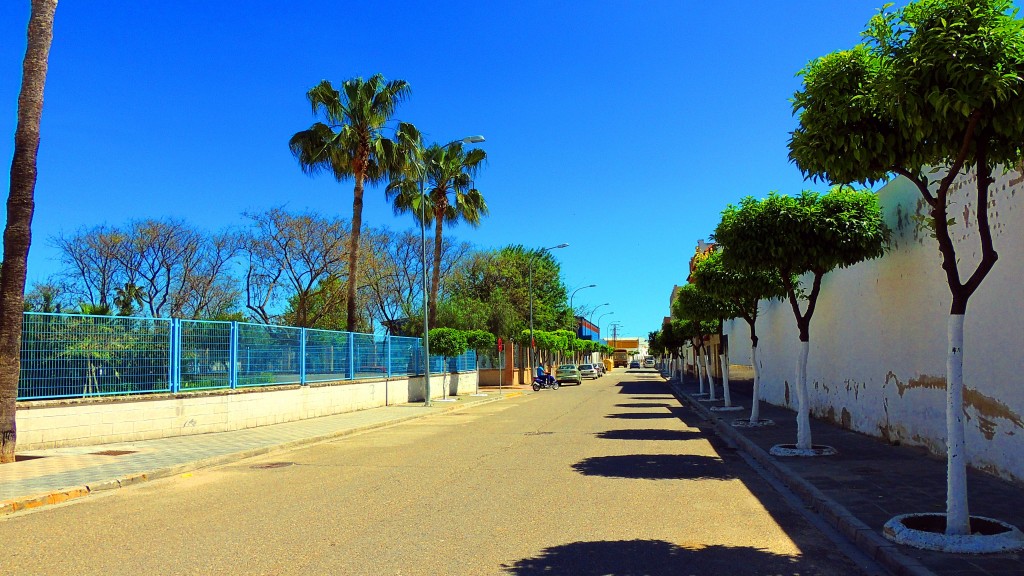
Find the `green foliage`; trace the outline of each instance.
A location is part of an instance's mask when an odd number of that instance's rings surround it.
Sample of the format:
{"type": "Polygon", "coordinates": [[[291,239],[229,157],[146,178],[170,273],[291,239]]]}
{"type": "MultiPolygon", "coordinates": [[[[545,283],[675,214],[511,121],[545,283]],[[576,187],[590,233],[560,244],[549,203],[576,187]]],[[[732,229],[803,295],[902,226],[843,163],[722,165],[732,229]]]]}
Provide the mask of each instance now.
{"type": "Polygon", "coordinates": [[[727,265],[723,260],[721,251],[715,251],[696,264],[690,279],[699,290],[715,298],[731,303],[737,313],[751,323],[757,318],[758,302],[762,299],[777,299],[786,296],[785,288],[777,270],[745,270],[727,265]]]}
{"type": "Polygon", "coordinates": [[[468,350],[468,343],[465,331],[449,328],[433,328],[429,332],[430,351],[446,358],[452,358],[460,355],[468,350]]]}
{"type": "Polygon", "coordinates": [[[720,320],[732,318],[738,315],[737,307],[729,302],[715,297],[710,292],[702,290],[693,284],[686,284],[679,289],[676,299],[672,303],[672,317],[684,320],[691,320],[699,322],[711,322],[717,324],[720,320]]]}
{"type": "Polygon", "coordinates": [[[749,196],[741,200],[739,206],[729,205],[722,214],[722,219],[714,233],[714,238],[723,248],[722,260],[725,265],[741,271],[776,270],[784,277],[811,272],[821,275],[837,267],[847,267],[864,260],[882,256],[887,242],[887,234],[877,196],[869,190],[854,190],[847,187],[835,187],[824,196],[807,190],[797,197],[780,195],[774,192],[761,201],[749,196]]]}
{"type": "MultiPolygon", "coordinates": [[[[483,310],[487,312],[485,322],[470,327],[483,328],[496,335],[508,338],[521,338],[523,331],[529,328],[530,291],[529,286],[529,259],[533,258],[533,290],[534,328],[540,330],[553,330],[570,326],[571,319],[565,319],[567,292],[560,278],[560,267],[549,252],[527,251],[521,246],[508,246],[497,250],[477,253],[467,259],[453,274],[448,285],[452,301],[459,303],[463,310],[483,310]]],[[[527,335],[521,342],[530,341],[527,335]]],[[[439,311],[439,323],[442,317],[439,311]]]]}
{"type": "Polygon", "coordinates": [[[477,351],[490,351],[496,349],[496,337],[491,333],[484,330],[471,330],[466,333],[467,344],[468,348],[477,351]]]}
{"type": "MultiPolygon", "coordinates": [[[[947,230],[947,192],[952,178],[932,182],[928,167],[947,167],[952,175],[972,166],[987,174],[995,165],[1019,166],[1024,148],[1020,146],[1024,122],[1024,27],[1011,0],[917,0],[895,10],[888,4],[873,17],[862,34],[865,43],[815,59],[800,72],[805,84],[794,96],[794,112],[800,121],[790,140],[790,157],[807,176],[835,183],[867,183],[884,180],[889,172],[904,175],[915,183],[932,208],[928,227],[936,232],[947,268],[956,260],[947,230]]],[[[979,203],[987,201],[988,177],[977,179],[979,203]]],[[[994,264],[994,255],[987,255],[981,276],[994,264]]],[[[954,275],[949,278],[951,289],[958,281],[954,275]]]]}

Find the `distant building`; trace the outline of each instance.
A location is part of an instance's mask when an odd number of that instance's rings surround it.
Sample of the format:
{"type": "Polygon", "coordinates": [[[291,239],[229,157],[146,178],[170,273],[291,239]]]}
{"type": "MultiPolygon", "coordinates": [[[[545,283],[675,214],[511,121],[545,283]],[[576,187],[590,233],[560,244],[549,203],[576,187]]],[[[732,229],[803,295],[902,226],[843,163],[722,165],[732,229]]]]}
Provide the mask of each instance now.
{"type": "Polygon", "coordinates": [[[586,340],[601,341],[599,328],[582,316],[576,316],[576,324],[577,328],[576,333],[577,338],[586,340]]]}

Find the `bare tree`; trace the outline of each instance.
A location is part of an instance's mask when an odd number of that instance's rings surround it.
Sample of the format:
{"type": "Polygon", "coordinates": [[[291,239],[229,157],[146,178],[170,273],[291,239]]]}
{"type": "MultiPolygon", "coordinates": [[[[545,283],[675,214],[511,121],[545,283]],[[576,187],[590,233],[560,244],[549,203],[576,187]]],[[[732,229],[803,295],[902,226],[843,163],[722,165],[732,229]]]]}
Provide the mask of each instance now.
{"type": "Polygon", "coordinates": [[[273,309],[287,299],[291,299],[293,308],[290,320],[297,326],[313,326],[321,317],[347,305],[344,291],[328,290],[333,283],[326,280],[347,277],[346,260],[348,256],[345,247],[349,233],[347,224],[339,218],[327,219],[314,213],[292,214],[281,208],[275,208],[263,214],[246,213],[254,226],[244,236],[243,249],[248,261],[246,276],[246,305],[261,322],[270,323],[280,315],[273,309]]]}
{"type": "Polygon", "coordinates": [[[133,282],[123,274],[126,268],[121,260],[124,254],[133,252],[127,245],[127,237],[124,232],[108,225],[101,225],[90,228],[83,228],[70,235],[59,235],[51,239],[52,244],[60,251],[63,268],[59,275],[67,287],[70,296],[90,305],[109,306],[116,286],[133,282]]]}

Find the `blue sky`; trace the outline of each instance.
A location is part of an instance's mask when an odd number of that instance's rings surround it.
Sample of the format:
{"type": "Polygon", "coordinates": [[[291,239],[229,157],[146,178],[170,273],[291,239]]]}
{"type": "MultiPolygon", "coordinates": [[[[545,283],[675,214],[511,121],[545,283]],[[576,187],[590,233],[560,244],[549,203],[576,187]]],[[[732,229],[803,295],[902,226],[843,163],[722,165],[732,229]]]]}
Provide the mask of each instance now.
{"type": "MultiPolygon", "coordinates": [[[[571,247],[556,251],[568,289],[597,284],[576,294],[574,304],[608,304],[602,326],[621,321],[620,334],[644,335],[660,326],[673,284],[684,282],[696,241],[710,235],[724,206],[745,196],[813,188],[787,160],[787,134],[795,125],[789,99],[800,84],[796,72],[810,59],[851,45],[882,1],[859,0],[713,3],[693,1],[623,2],[337,2],[310,0],[299,5],[271,1],[64,2],[58,6],[44,108],[29,283],[43,280],[59,268],[51,237],[104,223],[120,225],[139,218],[181,217],[209,231],[242,224],[241,212],[282,206],[351,218],[352,184],[302,174],[287,148],[288,138],[314,121],[303,95],[313,84],[381,73],[411,83],[412,97],[398,108],[396,118],[416,124],[432,142],[482,133],[489,161],[476,182],[492,211],[478,229],[460,226],[448,232],[483,249],[516,243],[539,248],[567,242],[571,247]]],[[[0,158],[11,159],[29,2],[6,0],[0,10],[0,158]]],[[[411,217],[394,217],[381,189],[367,191],[363,225],[412,228],[411,217]]],[[[3,170],[0,183],[8,190],[9,169],[3,170]]]]}

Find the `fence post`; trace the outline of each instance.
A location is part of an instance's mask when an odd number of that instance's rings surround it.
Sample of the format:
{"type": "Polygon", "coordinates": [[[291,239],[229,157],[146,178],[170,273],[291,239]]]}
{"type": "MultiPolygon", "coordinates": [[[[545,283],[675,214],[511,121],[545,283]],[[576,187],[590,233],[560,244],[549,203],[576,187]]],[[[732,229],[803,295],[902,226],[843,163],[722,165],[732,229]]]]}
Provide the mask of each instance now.
{"type": "Polygon", "coordinates": [[[172,319],[170,321],[170,352],[169,381],[169,388],[172,393],[176,393],[180,392],[181,378],[180,366],[182,357],[182,351],[181,330],[180,319],[172,319]]]}
{"type": "Polygon", "coordinates": [[[355,379],[355,333],[349,332],[347,341],[348,355],[348,364],[347,369],[348,379],[355,379]]]}
{"type": "Polygon", "coordinates": [[[233,389],[237,388],[238,376],[238,362],[239,358],[238,349],[238,321],[231,321],[230,326],[229,364],[230,362],[229,373],[229,387],[233,389]]]}
{"type": "Polygon", "coordinates": [[[299,361],[300,375],[300,385],[306,385],[306,355],[307,333],[307,329],[303,327],[300,330],[300,357],[299,361]]]}

